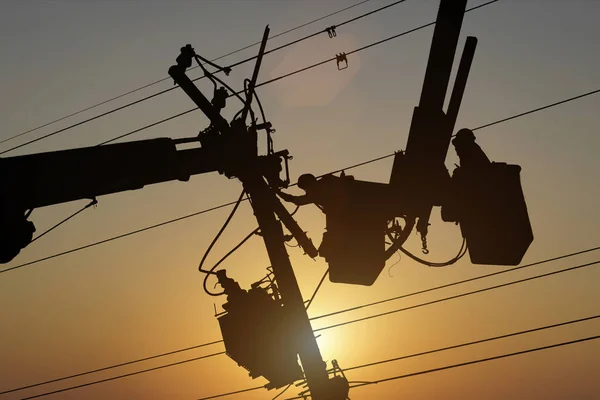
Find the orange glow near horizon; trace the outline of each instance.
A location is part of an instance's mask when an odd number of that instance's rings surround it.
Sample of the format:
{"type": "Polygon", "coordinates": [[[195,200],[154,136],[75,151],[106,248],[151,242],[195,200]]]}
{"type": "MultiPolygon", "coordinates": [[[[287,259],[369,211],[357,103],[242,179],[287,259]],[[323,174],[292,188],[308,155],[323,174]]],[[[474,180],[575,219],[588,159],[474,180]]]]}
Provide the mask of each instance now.
{"type": "MultiPolygon", "coordinates": [[[[215,316],[225,299],[204,294],[198,262],[231,211],[225,208],[0,274],[0,392],[15,388],[218,340],[222,337],[215,316]]],[[[202,56],[212,59],[258,40],[267,23],[275,34],[350,5],[355,1],[292,2],[232,1],[215,2],[7,2],[0,4],[0,46],[5,56],[0,62],[1,140],[165,76],[182,46],[190,42],[202,56]]],[[[289,149],[291,180],[306,172],[319,175],[404,149],[414,108],[418,103],[433,30],[432,26],[348,57],[348,69],[339,72],[333,62],[259,88],[258,95],[274,129],[275,150],[289,149]]],[[[311,321],[314,330],[380,313],[388,315],[316,332],[323,359],[348,368],[598,314],[600,270],[596,265],[523,283],[403,311],[398,310],[479,289],[599,260],[598,251],[311,321]]],[[[600,87],[600,54],[598,50],[600,2],[574,0],[570,2],[496,2],[465,15],[459,46],[461,50],[466,36],[476,36],[479,41],[456,128],[473,128],[600,87]]],[[[492,160],[520,165],[522,182],[535,238],[522,263],[526,264],[599,246],[600,93],[476,131],[477,142],[492,160]]],[[[551,399],[599,399],[600,341],[593,341],[352,389],[352,400],[551,399]]],[[[236,200],[242,188],[239,182],[214,173],[98,198],[99,203],[36,242],[0,270],[236,200]]],[[[265,384],[265,379],[254,379],[225,354],[50,395],[51,400],[100,399],[191,400],[265,384]]],[[[408,1],[339,28],[335,39],[322,35],[264,57],[259,83],[434,20],[439,1],[408,1]]],[[[467,256],[449,268],[427,268],[403,255],[391,258],[372,287],[324,283],[307,314],[313,317],[506,269],[472,264],[467,256]]],[[[372,381],[595,335],[600,333],[600,319],[348,371],[351,382],[372,381]]],[[[180,89],[1,156],[2,157],[93,145],[191,108],[193,104],[180,89]]],[[[17,399],[224,351],[222,342],[138,363],[0,396],[0,400],[17,399]]],[[[245,288],[263,277],[270,263],[261,237],[255,236],[222,265],[245,288]]],[[[445,261],[455,255],[461,243],[460,228],[442,221],[438,208],[431,217],[428,260],[445,261]]],[[[199,111],[129,136],[127,140],[194,136],[209,123],[199,111]]],[[[256,219],[245,201],[206,261],[209,267],[256,227],[256,219]]],[[[172,86],[172,79],[0,145],[1,150],[172,86]]],[[[308,299],[328,265],[321,258],[312,261],[300,248],[287,247],[304,299],[308,299]]],[[[269,41],[267,50],[382,6],[385,2],[369,2],[269,41]]],[[[34,210],[31,218],[41,233],[87,203],[82,201],[34,210]]],[[[314,206],[303,206],[294,217],[318,247],[325,225],[324,215],[314,206]]],[[[387,159],[345,172],[362,180],[388,183],[393,159],[387,159]]],[[[237,91],[252,72],[252,62],[235,68],[227,80],[237,91]]],[[[280,391],[256,390],[239,394],[231,399],[270,400],[280,391]]],[[[227,65],[257,53],[255,47],[217,61],[227,65]]],[[[224,113],[229,119],[241,108],[238,99],[230,98],[224,113]]],[[[413,232],[405,246],[420,256],[420,238],[413,232]]],[[[451,147],[446,165],[450,171],[459,160],[451,147]]],[[[199,79],[198,86],[205,94],[213,91],[210,82],[199,79]]],[[[300,389],[292,387],[280,398],[295,397],[300,389]]],[[[469,0],[468,8],[483,3],[469,0]]],[[[301,194],[295,186],[287,192],[301,194]]]]}

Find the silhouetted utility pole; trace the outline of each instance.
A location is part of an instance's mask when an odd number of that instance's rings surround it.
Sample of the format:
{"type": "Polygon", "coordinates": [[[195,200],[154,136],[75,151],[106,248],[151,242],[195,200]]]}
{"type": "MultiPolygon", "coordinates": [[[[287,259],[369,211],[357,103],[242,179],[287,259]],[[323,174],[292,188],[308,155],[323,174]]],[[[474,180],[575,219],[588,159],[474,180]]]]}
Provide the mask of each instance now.
{"type": "Polygon", "coordinates": [[[312,397],[316,400],[324,399],[339,400],[344,400],[344,398],[328,397],[328,376],[325,363],[322,359],[304,304],[302,296],[285,247],[282,226],[275,216],[275,204],[279,202],[262,177],[250,170],[247,175],[240,177],[246,190],[252,199],[253,209],[259,225],[283,302],[284,306],[288,309],[289,323],[297,341],[297,349],[312,397]]]}
{"type": "Polygon", "coordinates": [[[269,32],[268,27],[265,31],[252,78],[247,86],[246,103],[240,118],[234,119],[230,125],[220,114],[218,109],[202,93],[186,75],[185,71],[191,64],[191,60],[196,56],[191,47],[183,48],[177,65],[170,68],[169,73],[173,78],[211,121],[211,125],[218,131],[222,158],[221,169],[227,177],[237,177],[242,183],[245,191],[249,196],[263,238],[286,314],[286,330],[293,332],[292,342],[298,353],[312,398],[316,400],[345,400],[348,392],[346,381],[342,382],[338,379],[329,379],[326,364],[322,359],[304,304],[302,297],[285,245],[282,221],[287,227],[307,254],[314,258],[318,253],[314,246],[280,202],[275,193],[276,183],[269,181],[270,175],[266,174],[263,166],[266,159],[277,155],[258,156],[256,129],[247,129],[245,121],[252,97],[252,91],[255,85],[269,32]]]}
{"type": "Polygon", "coordinates": [[[406,196],[407,210],[412,217],[418,218],[417,229],[422,236],[424,252],[427,248],[426,239],[430,214],[433,206],[441,205],[449,183],[449,176],[444,164],[474,52],[477,40],[473,38],[468,38],[447,115],[443,109],[467,1],[463,0],[441,0],[439,8],[419,104],[414,111],[405,153],[398,153],[395,158],[390,184],[399,186],[406,196]]]}

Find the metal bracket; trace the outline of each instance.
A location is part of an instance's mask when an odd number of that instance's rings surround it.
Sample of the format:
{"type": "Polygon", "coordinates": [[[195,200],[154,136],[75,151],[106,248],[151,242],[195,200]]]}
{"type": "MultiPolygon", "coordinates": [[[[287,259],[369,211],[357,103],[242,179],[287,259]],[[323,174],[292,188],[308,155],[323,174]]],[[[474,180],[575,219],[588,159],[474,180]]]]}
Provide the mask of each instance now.
{"type": "Polygon", "coordinates": [[[331,26],[326,28],[326,32],[328,33],[329,38],[332,38],[337,37],[336,26],[337,25],[333,25],[331,26]]]}
{"type": "Polygon", "coordinates": [[[343,70],[348,68],[348,62],[345,51],[344,53],[343,51],[342,53],[336,54],[336,61],[338,70],[343,70]],[[340,64],[343,64],[342,68],[341,66],[340,68],[340,64]]]}

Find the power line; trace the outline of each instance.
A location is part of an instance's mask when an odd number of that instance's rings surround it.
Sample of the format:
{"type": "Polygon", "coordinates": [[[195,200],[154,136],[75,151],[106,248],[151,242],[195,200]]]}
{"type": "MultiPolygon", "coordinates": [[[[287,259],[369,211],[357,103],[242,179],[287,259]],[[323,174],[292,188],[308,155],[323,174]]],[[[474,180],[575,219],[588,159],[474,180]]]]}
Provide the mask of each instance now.
{"type": "MultiPolygon", "coordinates": [[[[386,299],[377,302],[369,303],[359,306],[341,310],[335,312],[322,315],[311,318],[311,321],[328,317],[376,305],[382,304],[386,302],[396,300],[453,286],[460,284],[465,283],[511,271],[518,269],[526,268],[567,258],[572,257],[594,251],[599,250],[600,247],[596,247],[556,257],[550,258],[508,270],[459,281],[444,285],[433,287],[432,288],[386,299]]],[[[194,346],[159,354],[135,360],[93,370],[47,381],[9,390],[4,392],[0,392],[0,395],[20,390],[77,377],[111,369],[144,361],[199,348],[224,342],[222,340],[217,340],[210,342],[201,344],[194,346]]]]}
{"type": "MultiPolygon", "coordinates": [[[[104,145],[131,135],[151,127],[155,126],[191,112],[198,111],[197,106],[178,114],[156,122],[135,130],[117,136],[101,143],[98,145],[104,145]]],[[[255,88],[263,86],[309,70],[328,63],[335,61],[337,57],[333,57],[311,65],[291,72],[272,79],[268,80],[256,85],[255,88]]],[[[410,30],[401,33],[388,38],[360,48],[346,54],[350,55],[388,41],[414,32],[436,24],[435,21],[432,22],[410,30]]],[[[403,1],[397,1],[393,3],[357,17],[337,25],[338,27],[357,20],[366,16],[383,10],[397,4],[403,1]]],[[[265,55],[283,48],[328,31],[325,29],[292,42],[265,52],[265,55]]],[[[256,59],[256,55],[247,59],[231,65],[230,68],[252,60],[256,59]]],[[[465,11],[466,12],[473,10],[498,1],[494,0],[472,8],[465,11]]],[[[228,97],[242,93],[243,91],[231,93],[228,97]]],[[[202,77],[191,80],[194,82],[202,78],[202,77]]],[[[173,90],[174,88],[168,89],[173,90]]]]}
{"type": "Polygon", "coordinates": [[[407,307],[397,309],[365,317],[358,318],[353,320],[347,321],[313,330],[315,333],[326,330],[372,319],[400,312],[414,309],[451,300],[485,292],[492,290],[509,286],[550,276],[583,268],[594,265],[599,264],[600,260],[564,269],[530,277],[506,283],[455,295],[407,307]]]}
{"type": "Polygon", "coordinates": [[[459,344],[436,349],[393,358],[364,364],[348,368],[344,368],[344,372],[383,364],[435,353],[451,350],[464,347],[493,341],[526,334],[541,331],[574,324],[589,321],[595,319],[600,318],[600,314],[592,316],[577,319],[529,329],[477,340],[468,342],[464,342],[459,344]]]}
{"type": "MultiPolygon", "coordinates": [[[[455,349],[483,343],[507,338],[526,334],[541,331],[574,324],[589,321],[600,317],[600,315],[596,315],[553,324],[506,334],[458,344],[426,351],[414,353],[389,359],[364,364],[348,368],[344,368],[343,371],[345,372],[383,364],[417,357],[455,349]]],[[[200,400],[204,400],[238,394],[244,391],[236,391],[199,399],[200,400]]],[[[247,391],[258,389],[262,387],[256,388],[248,388],[247,391]]]]}
{"type": "MultiPolygon", "coordinates": [[[[43,124],[0,141],[0,144],[10,141],[14,139],[69,118],[126,96],[155,85],[161,83],[170,79],[170,77],[165,77],[121,94],[74,112],[62,117],[43,124]]],[[[364,0],[349,6],[348,6],[323,16],[297,26],[277,34],[270,37],[271,40],[325,19],[363,4],[371,0],[364,0]]],[[[258,41],[223,55],[209,61],[214,62],[253,47],[261,43],[262,42],[258,41]]],[[[197,68],[197,66],[193,66],[189,70],[197,68]]],[[[374,12],[364,14],[365,16],[374,12]]],[[[160,95],[165,92],[159,92],[160,95]]]]}
{"type": "Polygon", "coordinates": [[[213,211],[235,204],[235,202],[230,202],[206,209],[190,214],[153,225],[132,231],[95,242],[48,256],[12,267],[0,270],[0,273],[4,273],[10,271],[51,259],[65,255],[79,251],[102,244],[126,237],[146,231],[176,222],[213,211]]]}
{"type": "Polygon", "coordinates": [[[324,314],[311,318],[312,321],[348,312],[354,311],[373,306],[383,304],[388,302],[406,298],[421,294],[427,293],[454,286],[475,281],[486,278],[511,272],[547,263],[595,251],[600,250],[600,246],[580,251],[543,260],[508,269],[479,276],[445,284],[389,298],[353,307],[348,308],[334,312],[324,314]]]}
{"type": "Polygon", "coordinates": [[[530,114],[553,107],[559,105],[582,98],[595,94],[600,93],[600,89],[596,89],[591,91],[556,102],[534,109],[518,114],[499,120],[471,129],[473,131],[489,127],[498,124],[521,117],[530,114]]]}
{"type": "MultiPolygon", "coordinates": [[[[315,68],[337,60],[337,57],[332,57],[291,72],[272,79],[268,80],[256,85],[255,88],[267,85],[286,78],[315,68]]],[[[409,34],[434,25],[437,22],[434,21],[409,30],[362,47],[346,53],[346,55],[351,55],[386,42],[409,34]]],[[[193,112],[198,110],[198,108],[193,108],[179,114],[157,122],[136,130],[125,133],[101,143],[101,145],[106,144],[131,135],[147,128],[154,126],[172,119],[178,116],[193,112]]],[[[499,0],[493,0],[465,10],[465,13],[488,5],[496,2],[499,0]]],[[[241,93],[241,91],[234,93],[236,94],[241,93]]]]}
{"type": "Polygon", "coordinates": [[[0,395],[48,384],[70,379],[87,375],[112,369],[158,358],[183,352],[196,349],[223,342],[223,340],[219,340],[176,350],[142,358],[132,361],[125,362],[80,373],[78,373],[63,377],[45,381],[0,392],[0,395]]]}
{"type": "MultiPolygon", "coordinates": [[[[30,388],[78,377],[136,363],[199,348],[224,342],[222,340],[217,340],[205,343],[177,350],[146,357],[131,361],[120,363],[106,367],[96,369],[89,371],[47,381],[29,385],[1,392],[0,395],[12,392],[30,388]]],[[[440,289],[496,275],[500,273],[493,273],[478,277],[451,283],[412,293],[387,299],[372,303],[368,303],[361,306],[354,307],[326,314],[311,318],[311,320],[315,320],[356,310],[384,303],[390,301],[401,299],[420,294],[434,291],[440,289]]],[[[508,272],[513,271],[517,269],[526,268],[567,258],[598,250],[600,247],[593,248],[543,260],[505,271],[508,272]]]]}
{"type": "MultiPolygon", "coordinates": [[[[600,335],[596,335],[570,341],[562,342],[551,345],[543,346],[516,352],[503,354],[496,356],[480,359],[470,361],[422,371],[385,378],[374,381],[364,382],[351,386],[353,388],[386,382],[399,379],[417,376],[440,371],[491,361],[535,352],[564,346],[599,339],[600,335]]],[[[288,398],[284,400],[294,400],[303,399],[302,395],[296,397],[288,398]]]]}
{"type": "MultiPolygon", "coordinates": [[[[474,130],[480,129],[506,121],[530,114],[585,97],[598,93],[600,88],[586,93],[569,98],[532,110],[500,120],[475,128],[474,130]]],[[[99,144],[107,144],[163,123],[181,116],[198,110],[198,108],[192,108],[180,113],[129,132],[120,135],[99,144]]],[[[256,85],[257,88],[294,75],[337,60],[333,57],[325,60],[291,72],[256,85]]],[[[399,37],[436,24],[432,22],[413,29],[371,44],[347,53],[349,55],[399,37]]],[[[499,0],[495,0],[466,10],[466,12],[488,5],[499,0]]]]}
{"type": "MultiPolygon", "coordinates": [[[[504,287],[532,280],[582,268],[600,263],[600,260],[597,261],[568,268],[540,275],[507,283],[458,295],[420,304],[415,306],[398,309],[358,319],[348,321],[313,330],[314,333],[325,330],[335,328],[370,319],[386,316],[395,313],[438,303],[470,295],[504,287]]],[[[205,356],[198,357],[135,372],[116,376],[84,384],[72,386],[55,391],[44,393],[23,399],[24,400],[35,398],[79,388],[118,379],[177,365],[227,353],[223,351],[205,356]]],[[[223,397],[226,394],[222,394],[207,398],[223,397]]],[[[259,389],[257,388],[249,388],[240,392],[259,389]]],[[[219,343],[221,341],[216,341],[209,344],[219,343]]],[[[130,365],[136,361],[125,363],[130,365]]],[[[35,386],[39,386],[39,384],[28,386],[30,387],[35,386]]],[[[15,391],[20,389],[9,390],[10,392],[15,391]]],[[[172,354],[180,351],[170,352],[172,354]]],[[[156,355],[149,358],[156,358],[156,355]]],[[[68,378],[53,380],[56,381],[68,378]]],[[[100,370],[110,369],[104,368],[100,370]]]]}
{"type": "Polygon", "coordinates": [[[231,392],[214,395],[208,397],[204,397],[197,400],[207,400],[212,399],[234,395],[243,393],[260,389],[264,389],[264,386],[256,386],[258,387],[254,387],[235,391],[231,392]]]}
{"type": "MultiPolygon", "coordinates": [[[[49,133],[21,144],[0,152],[1,155],[11,151],[28,145],[90,122],[137,104],[171,91],[177,89],[177,86],[169,88],[116,108],[58,130],[49,133]]],[[[306,40],[323,33],[327,32],[329,28],[327,28],[267,51],[264,54],[266,55],[306,40]]],[[[194,109],[180,113],[168,118],[149,125],[116,138],[100,144],[105,144],[148,128],[197,110],[195,107],[194,109]]],[[[390,7],[404,2],[406,0],[399,0],[395,2],[359,16],[343,22],[334,26],[341,26],[358,20],[367,16],[386,9],[390,7]]],[[[256,55],[230,65],[228,68],[233,68],[256,59],[256,55]]],[[[194,82],[205,77],[201,76],[192,80],[194,82]]],[[[242,92],[238,92],[230,95],[236,95],[242,92]]],[[[163,80],[170,79],[165,77],[163,80]]],[[[359,3],[355,5],[358,5],[363,3],[359,3]]],[[[220,59],[218,58],[212,61],[220,59]]],[[[22,135],[20,134],[14,137],[22,135]]]]}
{"type": "MultiPolygon", "coordinates": [[[[106,115],[145,100],[144,98],[132,103],[107,112],[54,132],[44,135],[40,137],[0,152],[0,155],[52,136],[106,115]]],[[[99,144],[104,145],[166,122],[195,111],[199,108],[193,108],[174,115],[110,139],[99,144]]],[[[434,21],[415,28],[367,45],[346,53],[347,56],[384,43],[428,27],[435,25],[434,21]]],[[[322,61],[266,81],[256,85],[255,88],[263,86],[334,61],[336,61],[336,56],[322,61]]],[[[465,13],[478,9],[496,2],[499,0],[492,0],[480,5],[465,10],[465,13]]],[[[152,95],[149,97],[155,97],[159,95],[175,89],[174,87],[152,95]]],[[[367,14],[372,14],[376,11],[380,11],[391,6],[390,4],[367,14]]],[[[266,54],[285,47],[285,45],[264,53],[266,54]]],[[[257,57],[251,57],[243,61],[245,62],[250,61],[257,57]]],[[[244,91],[240,91],[229,95],[230,96],[242,93],[244,91]]],[[[317,34],[313,34],[300,40],[307,39],[317,34]]],[[[193,82],[203,78],[202,76],[192,80],[193,82]]],[[[346,21],[338,25],[339,26],[350,22],[346,21]]],[[[396,1],[393,5],[398,4],[403,1],[396,1]]],[[[327,31],[326,29],[318,33],[323,33],[327,31]]],[[[298,40],[290,43],[295,44],[298,40]]],[[[355,17],[352,21],[359,19],[355,17]]],[[[239,65],[239,63],[233,65],[239,65]]]]}
{"type": "Polygon", "coordinates": [[[23,398],[20,400],[27,400],[41,397],[54,394],[60,393],[71,390],[89,386],[110,381],[127,377],[140,374],[165,368],[195,361],[212,357],[223,354],[227,354],[223,350],[222,352],[214,353],[190,359],[168,364],[163,365],[143,370],[137,371],[108,378],[74,386],[69,387],[57,390],[43,393],[28,397],[23,398]]]}

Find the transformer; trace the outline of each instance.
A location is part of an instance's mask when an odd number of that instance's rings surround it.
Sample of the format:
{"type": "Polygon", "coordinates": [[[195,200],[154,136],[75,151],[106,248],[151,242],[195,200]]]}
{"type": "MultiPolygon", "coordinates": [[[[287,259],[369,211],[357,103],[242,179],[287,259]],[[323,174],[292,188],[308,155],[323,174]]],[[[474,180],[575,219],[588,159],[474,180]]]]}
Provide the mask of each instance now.
{"type": "Polygon", "coordinates": [[[303,378],[303,372],[298,362],[296,339],[293,330],[294,325],[290,319],[286,309],[283,305],[276,286],[274,282],[270,281],[268,287],[263,287],[264,280],[256,283],[248,290],[243,290],[234,280],[227,278],[224,271],[218,271],[219,283],[224,287],[228,302],[222,306],[227,311],[218,318],[227,355],[239,365],[249,371],[250,377],[255,378],[262,376],[268,380],[267,389],[280,388],[303,378]]]}

